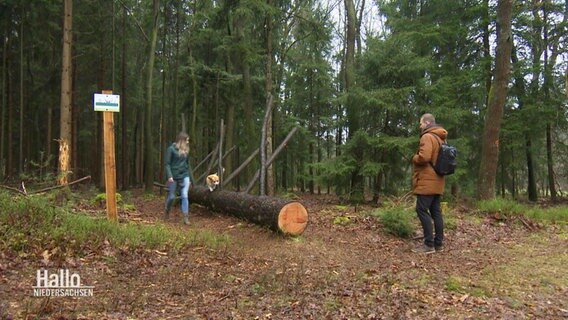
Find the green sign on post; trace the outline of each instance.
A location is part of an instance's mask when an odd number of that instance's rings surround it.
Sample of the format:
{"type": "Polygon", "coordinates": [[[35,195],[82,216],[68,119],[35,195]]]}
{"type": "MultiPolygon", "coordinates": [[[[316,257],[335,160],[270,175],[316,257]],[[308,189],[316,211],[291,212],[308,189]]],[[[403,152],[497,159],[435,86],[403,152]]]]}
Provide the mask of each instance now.
{"type": "Polygon", "coordinates": [[[94,94],[94,111],[120,112],[120,95],[104,94],[94,94]]]}

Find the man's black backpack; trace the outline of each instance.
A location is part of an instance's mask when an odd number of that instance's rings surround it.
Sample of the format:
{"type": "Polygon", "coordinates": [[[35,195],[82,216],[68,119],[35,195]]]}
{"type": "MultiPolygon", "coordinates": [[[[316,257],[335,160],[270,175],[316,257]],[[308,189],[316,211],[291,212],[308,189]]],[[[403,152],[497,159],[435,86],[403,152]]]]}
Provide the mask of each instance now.
{"type": "Polygon", "coordinates": [[[435,171],[438,175],[443,176],[453,174],[456,168],[457,164],[457,150],[455,147],[443,142],[437,135],[433,134],[439,142],[440,146],[437,160],[435,164],[430,163],[433,167],[435,171]]]}

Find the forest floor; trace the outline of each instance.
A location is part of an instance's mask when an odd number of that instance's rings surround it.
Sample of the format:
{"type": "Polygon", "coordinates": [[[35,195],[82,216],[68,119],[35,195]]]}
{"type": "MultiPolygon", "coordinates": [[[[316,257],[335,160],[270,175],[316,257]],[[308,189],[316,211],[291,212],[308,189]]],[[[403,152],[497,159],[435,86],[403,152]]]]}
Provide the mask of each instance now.
{"type": "MultiPolygon", "coordinates": [[[[37,271],[45,257],[35,254],[20,254],[15,257],[9,252],[0,253],[0,319],[568,319],[568,226],[551,226],[531,228],[517,220],[504,220],[495,215],[474,213],[464,208],[454,208],[445,216],[454,222],[446,232],[445,251],[427,255],[413,253],[409,250],[420,243],[420,239],[403,239],[386,233],[377,219],[368,214],[376,208],[361,206],[357,207],[341,205],[335,197],[300,195],[298,200],[309,210],[309,224],[302,236],[293,238],[277,234],[262,227],[194,205],[190,208],[191,225],[184,226],[177,207],[169,220],[163,220],[163,197],[134,196],[132,200],[136,208],[135,223],[164,224],[171,228],[185,230],[208,230],[211,234],[224,235],[228,240],[217,248],[191,247],[175,251],[119,248],[110,244],[77,257],[66,257],[62,265],[81,275],[81,285],[94,286],[92,297],[41,298],[32,296],[37,271]],[[340,224],[336,223],[338,215],[351,217],[340,224]]],[[[417,236],[420,229],[416,218],[417,236]]]]}

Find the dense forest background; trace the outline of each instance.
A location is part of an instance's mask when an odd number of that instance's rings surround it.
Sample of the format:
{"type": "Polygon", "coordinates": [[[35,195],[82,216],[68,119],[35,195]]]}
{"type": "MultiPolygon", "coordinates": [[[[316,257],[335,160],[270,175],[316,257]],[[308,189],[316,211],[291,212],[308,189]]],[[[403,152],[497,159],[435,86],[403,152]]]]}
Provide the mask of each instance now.
{"type": "Polygon", "coordinates": [[[420,115],[430,111],[449,132],[449,142],[459,148],[459,170],[447,179],[448,196],[484,198],[502,196],[532,200],[565,195],[568,187],[568,38],[568,0],[495,1],[483,0],[380,0],[372,1],[262,0],[80,0],[0,0],[1,65],[0,181],[6,183],[23,180],[49,183],[69,174],[71,180],[90,175],[97,185],[104,186],[102,113],[93,111],[93,94],[108,89],[121,96],[121,110],[115,116],[117,183],[121,189],[143,186],[149,191],[154,181],[163,182],[163,152],[182,129],[190,134],[195,178],[217,170],[212,161],[197,167],[209,154],[213,160],[221,149],[226,177],[249,158],[255,159],[226,187],[243,191],[261,165],[290,133],[294,134],[271,165],[261,170],[260,192],[271,194],[297,190],[318,193],[334,192],[354,201],[406,193],[410,190],[411,160],[418,144],[420,115]],[[68,152],[68,170],[61,166],[61,152],[68,152]]]}

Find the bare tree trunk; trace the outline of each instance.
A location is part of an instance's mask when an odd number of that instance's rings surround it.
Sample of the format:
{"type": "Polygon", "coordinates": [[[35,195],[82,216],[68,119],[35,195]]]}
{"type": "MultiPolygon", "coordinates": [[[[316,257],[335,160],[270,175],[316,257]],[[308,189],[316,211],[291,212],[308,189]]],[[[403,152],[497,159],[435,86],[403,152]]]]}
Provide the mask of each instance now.
{"type": "MultiPolygon", "coordinates": [[[[273,114],[277,111],[274,109],[273,94],[273,49],[272,45],[273,33],[272,18],[269,12],[267,16],[266,25],[267,48],[266,63],[266,75],[265,82],[266,100],[272,110],[270,113],[266,126],[266,157],[269,158],[272,156],[273,148],[273,114]]],[[[275,192],[275,180],[273,165],[270,163],[266,169],[266,195],[270,196],[274,196],[275,192]]],[[[267,0],[268,7],[272,7],[272,0],[267,0]]]]}
{"type": "MultiPolygon", "coordinates": [[[[535,175],[532,146],[532,138],[530,133],[524,133],[525,143],[525,154],[527,166],[527,181],[528,199],[531,201],[537,201],[538,198],[535,175]]],[[[516,72],[514,79],[514,88],[516,89],[518,98],[519,110],[523,109],[525,104],[524,101],[527,94],[526,91],[526,84],[522,74],[520,72],[516,72]]],[[[514,44],[513,43],[511,59],[513,64],[518,64],[518,58],[514,44]]]]}
{"type": "MultiPolygon", "coordinates": [[[[235,144],[234,142],[235,120],[235,108],[234,103],[228,103],[225,116],[226,122],[225,145],[227,150],[231,150],[235,144]]],[[[229,173],[233,173],[233,165],[235,157],[231,156],[227,157],[224,163],[225,172],[229,173]]],[[[222,76],[219,73],[218,77],[222,76]]]]}
{"type": "MultiPolygon", "coordinates": [[[[245,135],[245,141],[258,141],[256,136],[255,138],[253,109],[252,88],[251,82],[252,82],[249,65],[245,58],[247,57],[242,57],[243,91],[243,109],[245,121],[244,125],[245,135]]],[[[255,165],[246,168],[244,175],[244,180],[248,181],[252,176],[255,169],[255,165]]],[[[245,146],[245,154],[251,153],[254,149],[254,145],[247,143],[245,146]]]]}
{"type": "Polygon", "coordinates": [[[143,181],[144,165],[143,151],[144,147],[144,126],[142,125],[144,122],[144,112],[138,109],[137,118],[137,122],[135,126],[134,142],[135,150],[135,183],[139,184],[143,181]]]}
{"type": "Polygon", "coordinates": [[[361,0],[361,7],[359,8],[358,17],[356,25],[356,51],[358,56],[361,55],[362,51],[361,38],[361,26],[363,18],[363,15],[365,11],[365,0],[361,0]]]}
{"type": "Polygon", "coordinates": [[[499,154],[499,135],[507,94],[508,84],[512,45],[511,26],[512,12],[512,0],[501,0],[498,2],[497,17],[497,39],[495,75],[490,93],[488,109],[485,119],[485,124],[482,142],[481,160],[477,190],[477,195],[480,200],[492,199],[495,195],[495,184],[499,154]]]}
{"type": "MultiPolygon", "coordinates": [[[[192,92],[192,104],[191,121],[187,124],[190,125],[189,132],[190,138],[192,142],[193,147],[197,150],[202,150],[203,148],[197,144],[202,143],[202,139],[197,139],[198,127],[197,121],[198,105],[198,97],[197,80],[195,72],[196,66],[196,62],[193,56],[193,49],[191,41],[188,47],[190,70],[191,70],[192,92]]],[[[193,8],[194,14],[198,9],[197,2],[195,2],[193,8]]],[[[194,30],[195,24],[192,24],[190,28],[190,33],[194,30]]],[[[182,124],[182,131],[185,131],[184,126],[182,124]]]]}
{"type": "Polygon", "coordinates": [[[260,164],[259,175],[260,179],[259,182],[260,188],[259,195],[266,195],[266,170],[269,165],[267,162],[267,150],[266,152],[267,144],[267,133],[270,127],[269,122],[271,118],[272,110],[272,95],[268,93],[266,104],[265,115],[263,123],[261,132],[260,147],[259,146],[260,154],[260,164]]]}
{"type": "Polygon", "coordinates": [[[152,128],[152,92],[153,88],[152,83],[155,58],[155,51],[157,39],[158,25],[158,21],[160,9],[160,0],[153,0],[153,11],[152,15],[153,19],[151,38],[149,46],[149,59],[146,83],[146,100],[144,134],[145,138],[144,145],[144,171],[145,191],[150,193],[153,189],[154,177],[154,152],[152,128]]]}
{"type": "MultiPolygon", "coordinates": [[[[170,123],[175,123],[177,119],[177,114],[174,112],[169,114],[173,115],[173,117],[166,117],[167,111],[167,101],[166,97],[167,97],[166,83],[168,79],[167,74],[171,69],[175,74],[177,69],[162,67],[161,73],[162,77],[161,96],[159,123],[159,134],[158,143],[159,147],[158,151],[159,155],[158,159],[160,171],[158,169],[158,181],[165,181],[166,179],[164,176],[165,173],[163,169],[165,165],[164,158],[165,147],[167,143],[168,129],[170,127],[170,123]]],[[[163,28],[162,43],[161,51],[165,54],[169,48],[167,46],[167,28],[163,28]]],[[[167,25],[171,22],[168,21],[169,13],[169,9],[167,5],[164,8],[164,24],[167,25]]]]}
{"type": "Polygon", "coordinates": [[[21,8],[20,37],[20,103],[19,126],[19,154],[18,173],[23,174],[24,154],[23,156],[24,136],[23,124],[24,118],[24,85],[23,81],[24,77],[24,60],[23,56],[24,46],[24,27],[23,29],[25,14],[23,5],[21,8]]]}
{"type": "Polygon", "coordinates": [[[491,55],[490,38],[491,36],[490,31],[490,27],[489,0],[483,0],[483,9],[484,7],[483,16],[483,25],[482,23],[483,31],[483,55],[487,62],[485,64],[485,84],[487,95],[485,103],[488,107],[489,103],[489,94],[491,89],[492,75],[491,65],[490,61],[491,55]]]}
{"type": "MultiPolygon", "coordinates": [[[[121,175],[121,188],[126,190],[129,185],[129,180],[130,166],[128,162],[128,156],[129,146],[127,138],[128,111],[129,107],[127,103],[126,96],[127,79],[126,74],[126,60],[127,52],[126,37],[122,37],[122,48],[121,71],[121,98],[120,105],[121,110],[120,114],[121,118],[121,168],[122,166],[121,175]]],[[[127,13],[126,7],[123,7],[123,14],[122,29],[124,33],[126,29],[127,13]]]]}
{"type": "Polygon", "coordinates": [[[59,151],[59,179],[58,181],[60,185],[67,184],[70,170],[71,141],[72,129],[71,123],[72,117],[71,113],[72,91],[72,58],[71,54],[72,40],[72,0],[64,0],[64,21],[63,44],[62,65],[61,88],[61,101],[60,128],[59,151]]]}
{"type": "MultiPolygon", "coordinates": [[[[243,154],[250,154],[255,150],[258,142],[258,136],[255,132],[254,117],[253,95],[252,82],[253,82],[250,70],[250,64],[248,55],[245,50],[234,55],[237,60],[236,65],[238,69],[242,74],[242,94],[244,122],[245,143],[243,154]]],[[[235,43],[243,43],[245,36],[245,30],[248,20],[245,16],[238,16],[237,16],[236,12],[233,20],[234,38],[235,43]]],[[[245,168],[243,180],[248,182],[258,167],[255,164],[245,168]]]]}
{"type": "Polygon", "coordinates": [[[197,97],[198,93],[197,86],[197,81],[195,71],[196,63],[194,59],[193,59],[191,47],[190,48],[190,60],[192,80],[192,105],[193,111],[192,109],[191,127],[190,132],[191,130],[191,139],[197,143],[197,122],[198,102],[197,97]]]}
{"type": "MultiPolygon", "coordinates": [[[[6,21],[3,39],[2,62],[2,78],[0,90],[1,97],[2,95],[1,106],[2,110],[0,114],[1,118],[0,123],[0,181],[3,180],[6,173],[6,166],[5,147],[6,135],[7,97],[8,92],[7,89],[7,56],[8,58],[7,50],[10,39],[8,29],[8,22],[12,19],[6,19],[6,21]]],[[[8,14],[8,18],[12,15],[8,14]]]]}
{"type": "MultiPolygon", "coordinates": [[[[347,20],[346,25],[346,40],[345,63],[345,86],[344,90],[347,97],[347,113],[349,132],[349,139],[353,138],[356,133],[360,128],[360,110],[358,106],[353,100],[351,93],[355,85],[355,46],[357,35],[357,23],[356,12],[353,0],[344,0],[347,20]]],[[[364,179],[357,167],[351,176],[351,190],[349,200],[355,202],[364,202],[364,179]]],[[[361,155],[355,154],[356,161],[360,160],[361,155]]]]}
{"type": "Polygon", "coordinates": [[[7,128],[8,132],[7,143],[8,143],[7,148],[7,154],[6,173],[8,176],[14,172],[14,166],[13,151],[12,153],[14,140],[13,135],[14,135],[12,122],[14,124],[14,108],[13,97],[11,93],[12,83],[11,79],[8,77],[6,90],[7,98],[8,122],[7,128]]]}
{"type": "MultiPolygon", "coordinates": [[[[543,38],[546,50],[544,50],[544,81],[543,88],[544,89],[545,105],[550,106],[549,92],[552,84],[552,66],[555,62],[556,59],[554,55],[557,50],[553,50],[553,55],[551,61],[549,61],[549,51],[548,49],[550,45],[548,35],[548,13],[546,3],[541,6],[543,13],[543,38]]],[[[553,149],[552,134],[551,121],[549,120],[546,125],[546,144],[548,183],[550,191],[551,200],[555,201],[557,198],[556,181],[554,171],[553,149]]],[[[566,15],[563,19],[566,20],[566,15]]]]}
{"type": "MultiPolygon", "coordinates": [[[[78,150],[77,145],[78,141],[78,135],[79,113],[75,101],[75,95],[73,95],[75,88],[77,73],[76,63],[72,60],[71,94],[71,158],[71,170],[72,174],[69,178],[73,179],[79,176],[77,170],[79,168],[78,161],[78,150]]],[[[51,144],[47,146],[50,148],[51,144]]]]}

